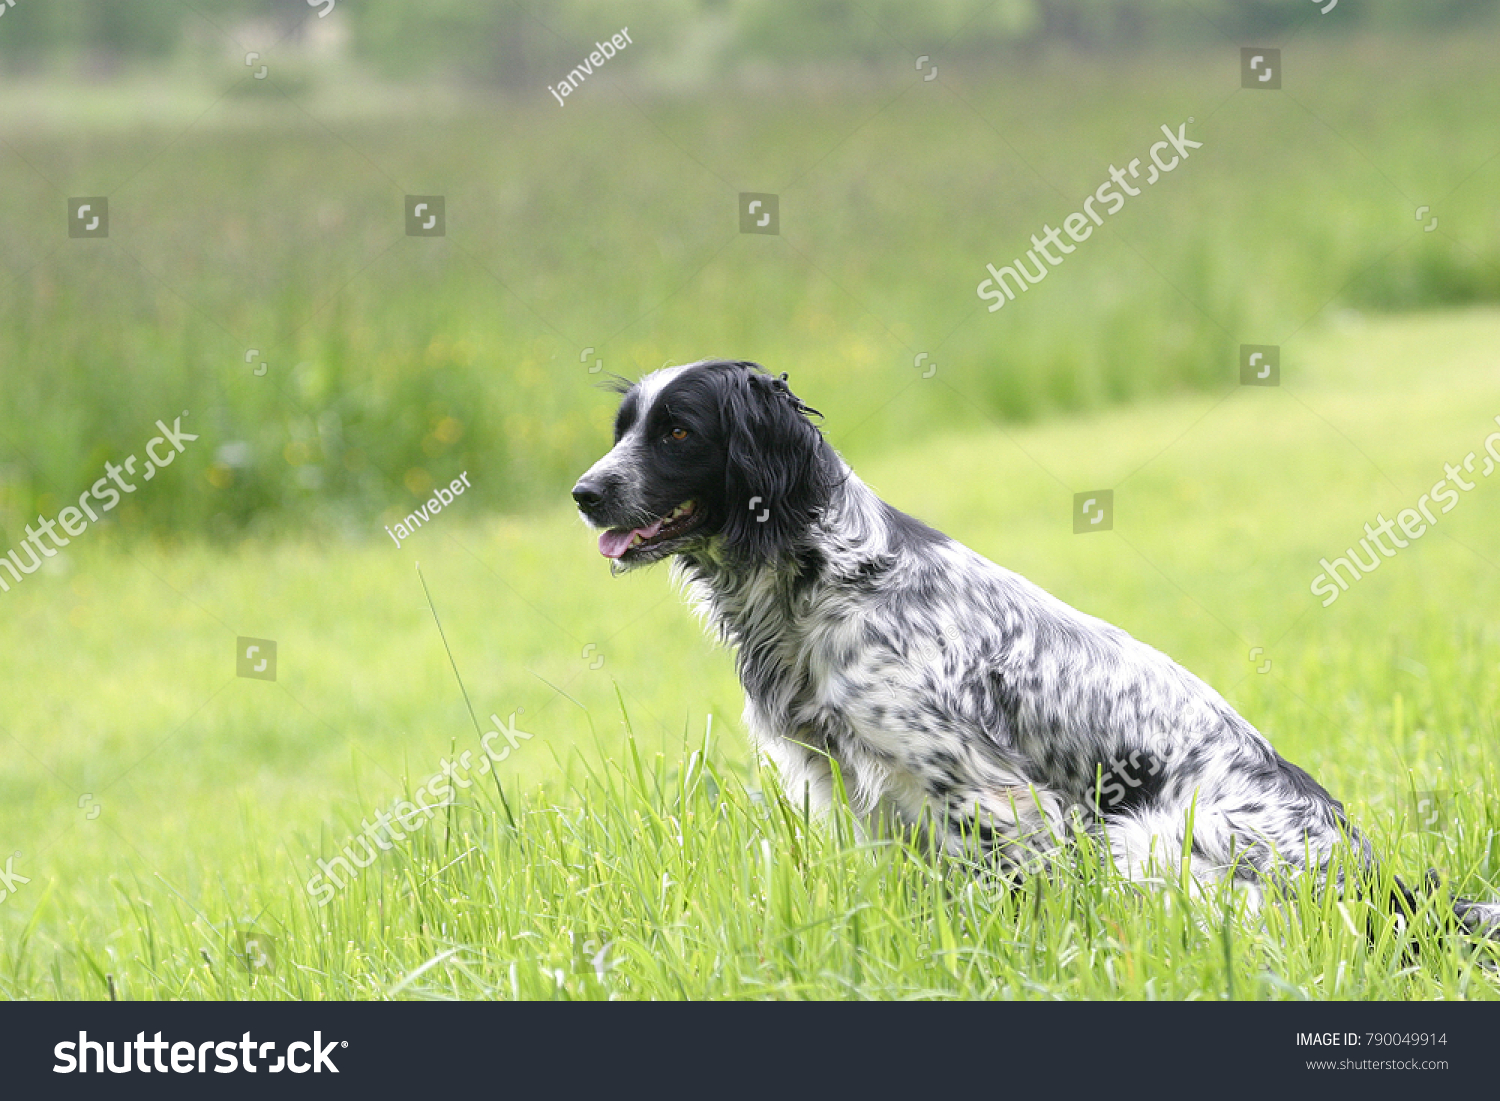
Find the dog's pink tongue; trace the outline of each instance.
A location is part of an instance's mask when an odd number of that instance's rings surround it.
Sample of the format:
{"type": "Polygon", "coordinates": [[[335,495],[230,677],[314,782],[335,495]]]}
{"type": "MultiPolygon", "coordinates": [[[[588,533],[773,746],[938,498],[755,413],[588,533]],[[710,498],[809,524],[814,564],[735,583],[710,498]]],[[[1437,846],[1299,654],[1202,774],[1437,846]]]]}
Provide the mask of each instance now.
{"type": "Polygon", "coordinates": [[[618,559],[628,547],[630,542],[634,535],[634,531],[606,530],[599,535],[599,549],[601,554],[612,559],[618,559]]]}
{"type": "Polygon", "coordinates": [[[655,535],[663,526],[664,520],[658,520],[647,527],[628,530],[613,529],[602,532],[599,537],[599,549],[601,554],[612,559],[618,559],[629,547],[633,538],[637,535],[647,539],[655,535]]]}

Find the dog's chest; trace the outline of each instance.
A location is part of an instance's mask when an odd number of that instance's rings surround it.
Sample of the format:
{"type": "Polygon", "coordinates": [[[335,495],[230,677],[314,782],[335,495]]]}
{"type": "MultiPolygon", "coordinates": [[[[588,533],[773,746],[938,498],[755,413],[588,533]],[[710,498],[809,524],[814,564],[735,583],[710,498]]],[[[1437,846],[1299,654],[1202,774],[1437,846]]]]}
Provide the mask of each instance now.
{"type": "Polygon", "coordinates": [[[736,650],[738,668],[757,742],[801,742],[848,764],[853,757],[898,772],[917,772],[936,755],[958,761],[987,747],[979,732],[985,723],[983,694],[974,691],[965,674],[963,645],[929,621],[900,620],[877,602],[852,603],[847,594],[835,588],[797,602],[771,599],[765,590],[749,594],[761,600],[709,600],[708,609],[736,650]]]}
{"type": "Polygon", "coordinates": [[[892,763],[924,753],[936,731],[952,724],[935,709],[936,666],[912,662],[867,622],[853,617],[820,617],[810,622],[794,623],[780,632],[749,639],[740,648],[740,673],[747,695],[776,735],[809,741],[836,755],[841,747],[855,748],[892,763]]]}

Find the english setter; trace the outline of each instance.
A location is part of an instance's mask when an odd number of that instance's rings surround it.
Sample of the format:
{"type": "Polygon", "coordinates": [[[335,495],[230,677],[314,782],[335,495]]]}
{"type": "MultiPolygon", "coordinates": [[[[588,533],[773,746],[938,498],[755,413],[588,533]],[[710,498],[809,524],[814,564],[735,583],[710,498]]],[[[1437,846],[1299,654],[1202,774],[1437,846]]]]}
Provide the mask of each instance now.
{"type": "MultiPolygon", "coordinates": [[[[1366,872],[1376,867],[1369,845],[1345,819],[1344,808],[1304,771],[1286,760],[1212,688],[1159,651],[1082,612],[879,499],[838,456],[785,382],[754,363],[712,360],[654,371],[634,386],[621,379],[613,448],[580,478],[571,493],[615,572],[669,558],[722,638],[736,648],[749,731],[793,798],[825,806],[835,797],[834,763],[854,810],[876,829],[893,822],[923,832],[936,847],[956,855],[980,854],[1012,872],[1046,862],[1077,822],[1098,836],[1123,876],[1144,881],[1182,860],[1189,816],[1188,871],[1200,885],[1229,878],[1252,887],[1304,868],[1326,881],[1336,848],[1346,840],[1366,872]]],[[[1471,933],[1500,932],[1500,905],[1453,900],[1455,917],[1471,933]]],[[[1400,886],[1392,904],[1409,912],[1416,898],[1400,886]]]]}

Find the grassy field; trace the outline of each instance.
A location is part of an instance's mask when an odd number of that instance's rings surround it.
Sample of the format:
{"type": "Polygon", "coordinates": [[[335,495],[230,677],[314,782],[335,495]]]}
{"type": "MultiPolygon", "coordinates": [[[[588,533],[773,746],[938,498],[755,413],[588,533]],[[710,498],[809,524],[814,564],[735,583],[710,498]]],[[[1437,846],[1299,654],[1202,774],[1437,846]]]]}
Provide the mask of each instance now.
{"type": "Polygon", "coordinates": [[[103,523],[0,596],[0,998],[758,997],[1493,998],[1500,990],[1473,953],[1422,930],[1417,962],[1355,901],[1302,895],[1255,918],[1171,884],[1141,896],[1079,862],[1059,879],[1004,892],[785,804],[748,756],[731,656],[711,646],[661,569],[614,580],[566,502],[567,486],[606,444],[612,403],[590,365],[626,375],[718,353],[764,361],[826,414],[829,437],[884,496],[1083,609],[1123,626],[1200,674],[1339,797],[1403,876],[1435,867],[1463,894],[1499,898],[1500,479],[1481,475],[1429,532],[1324,609],[1309,585],[1381,513],[1394,518],[1496,431],[1500,405],[1500,230],[1495,29],[1397,37],[1327,27],[1287,40],[1282,94],[1239,91],[1235,48],[1032,49],[992,64],[961,50],[927,83],[900,56],[684,90],[656,55],[644,12],[636,78],[591,85],[567,104],[460,84],[390,85],[359,65],[266,48],[267,79],[211,48],[90,82],[7,70],[0,105],[0,549],[58,510],[181,411],[202,440],[103,523]],[[989,315],[974,288],[1171,126],[1204,144],[1019,301],[989,315]],[[423,793],[443,806],[335,891],[322,870],[372,819],[423,793]],[[381,530],[464,471],[474,488],[398,549],[381,530]],[[1240,343],[1281,345],[1281,388],[1236,386],[1240,343]],[[1114,531],[1074,537],[1072,493],[1113,488],[1114,531]],[[108,240],[65,236],[68,196],[108,196],[108,240]],[[739,192],[780,195],[780,235],[738,233],[739,192]],[[406,194],[445,196],[446,237],[405,235],[406,194]],[[275,681],[236,676],[239,636],[276,641],[275,681]],[[481,771],[477,724],[512,731],[503,761],[481,771]]]}
{"type": "MultiPolygon", "coordinates": [[[[0,903],[0,997],[165,998],[535,997],[1492,998],[1500,991],[1463,948],[1431,939],[1410,964],[1388,926],[1367,946],[1360,903],[1307,897],[1253,920],[1170,887],[1138,897],[1087,867],[1005,894],[927,864],[896,846],[859,843],[843,819],[807,823],[753,772],[738,721],[741,698],[728,655],[712,648],[659,569],[614,580],[562,501],[528,517],[499,519],[464,499],[406,544],[306,536],[222,547],[200,540],[152,544],[100,529],[0,599],[7,688],[0,794],[0,850],[28,880],[0,903]],[[411,794],[448,761],[479,746],[413,566],[419,561],[480,722],[495,714],[533,736],[367,868],[323,908],[304,886],[369,816],[411,794]],[[236,678],[232,654],[238,634],[277,640],[277,681],[236,678]]],[[[1089,612],[1118,623],[1211,681],[1288,756],[1329,786],[1403,875],[1437,867],[1456,890],[1500,897],[1500,803],[1495,782],[1500,686],[1500,518],[1494,481],[1482,478],[1430,532],[1325,608],[1308,592],[1320,557],[1342,554],[1369,519],[1407,507],[1495,430],[1500,407],[1500,312],[1478,310],[1387,318],[1347,314],[1304,333],[1284,359],[1281,389],[1224,387],[1008,429],[971,415],[913,422],[907,443],[861,459],[861,473],[885,496],[1089,612]],[[1072,492],[1113,485],[1116,530],[1078,538],[1070,530],[1072,492]],[[1413,792],[1446,792],[1437,828],[1417,829],[1413,792]]],[[[859,435],[858,413],[814,378],[800,386],[838,446],[859,435]]],[[[943,369],[917,386],[950,386],[943,369]]]]}
{"type": "Polygon", "coordinates": [[[470,469],[479,501],[509,511],[544,505],[589,456],[606,422],[588,366],[626,374],[716,353],[773,362],[843,412],[851,455],[876,458],[909,438],[913,425],[990,416],[1018,422],[1216,385],[1243,343],[1287,343],[1319,310],[1453,306],[1500,297],[1500,216],[1496,207],[1494,33],[1444,37],[1298,38],[1282,96],[1241,92],[1233,48],[1081,56],[1049,48],[991,65],[945,63],[940,81],[922,82],[907,62],[757,88],[578,96],[562,111],[550,97],[431,99],[273,56],[265,82],[235,61],[212,73],[147,73],[96,86],[17,85],[0,98],[1,257],[9,274],[0,309],[0,531],[10,538],[113,455],[141,446],[140,432],[169,410],[191,409],[214,469],[120,510],[126,528],[236,535],[305,529],[377,531],[376,516],[405,514],[443,469],[470,469]],[[975,294],[988,262],[1006,264],[1160,136],[1163,124],[1205,143],[1170,176],[1134,199],[1025,299],[992,316],[975,294]],[[109,196],[109,240],[69,241],[62,233],[67,195],[109,196]],[[442,240],[404,236],[403,195],[445,194],[448,227],[442,240]],[[738,234],[738,192],[780,194],[780,236],[738,234]],[[918,386],[913,363],[924,352],[950,386],[918,386]],[[1371,94],[1370,72],[1412,73],[1371,94]],[[1442,219],[1430,235],[1413,219],[1422,204],[1442,219]]]}

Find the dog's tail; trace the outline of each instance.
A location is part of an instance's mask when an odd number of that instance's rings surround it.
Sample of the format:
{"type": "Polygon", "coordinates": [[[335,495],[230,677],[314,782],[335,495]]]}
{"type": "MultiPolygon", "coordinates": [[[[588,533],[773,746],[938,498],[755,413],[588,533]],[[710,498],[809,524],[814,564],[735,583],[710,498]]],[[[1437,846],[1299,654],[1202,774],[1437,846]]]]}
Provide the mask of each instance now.
{"type": "Polygon", "coordinates": [[[1500,941],[1500,903],[1480,902],[1457,897],[1453,897],[1452,906],[1456,919],[1466,932],[1472,935],[1500,941]]]}
{"type": "MultiPolygon", "coordinates": [[[[1445,915],[1451,912],[1456,931],[1479,938],[1500,941],[1500,903],[1476,901],[1452,895],[1441,910],[1445,915]]],[[[1397,878],[1395,882],[1396,891],[1392,901],[1395,908],[1409,919],[1416,913],[1419,903],[1418,893],[1397,878]]],[[[1429,868],[1422,887],[1422,893],[1429,896],[1442,896],[1445,892],[1437,871],[1429,868]]]]}

